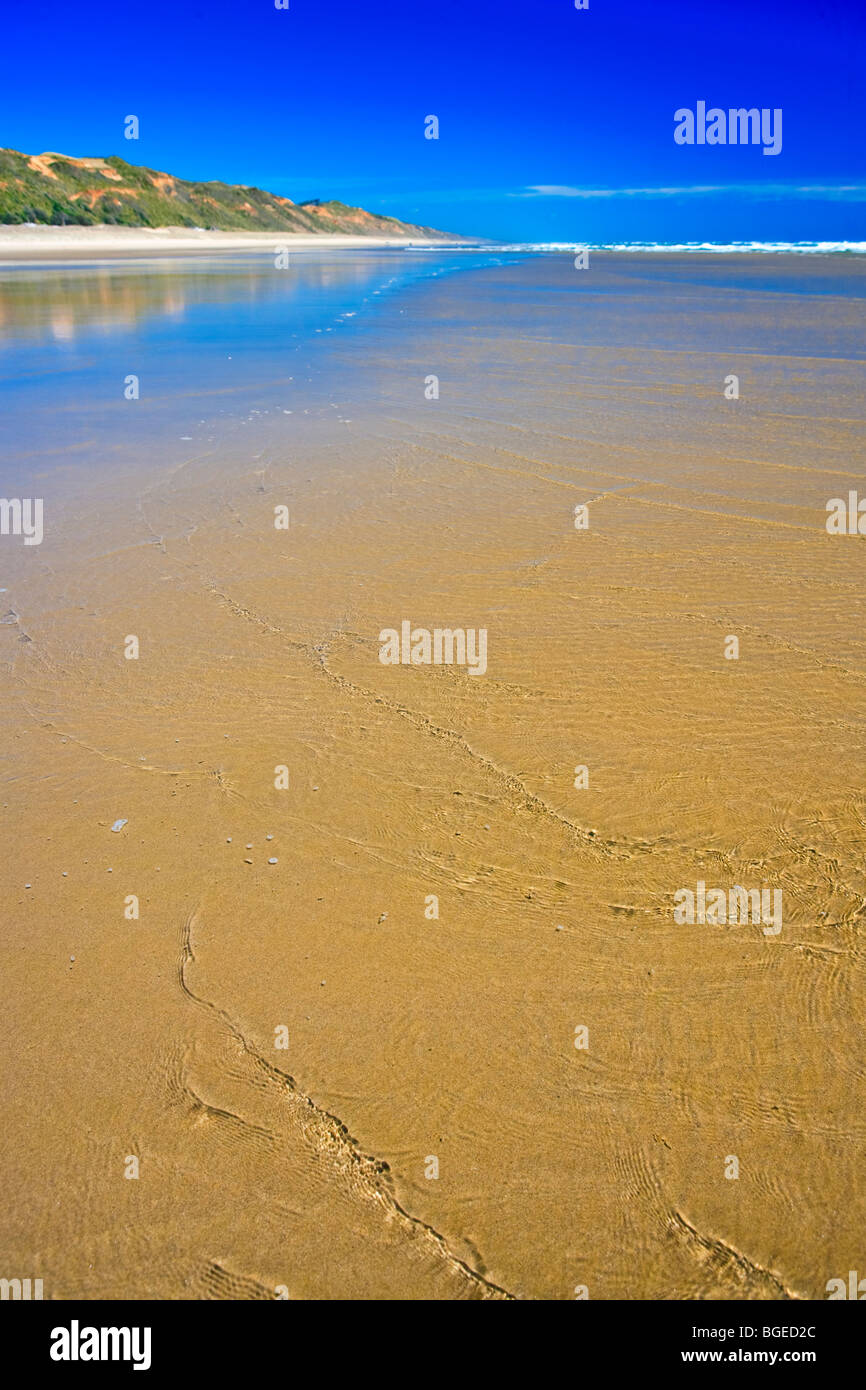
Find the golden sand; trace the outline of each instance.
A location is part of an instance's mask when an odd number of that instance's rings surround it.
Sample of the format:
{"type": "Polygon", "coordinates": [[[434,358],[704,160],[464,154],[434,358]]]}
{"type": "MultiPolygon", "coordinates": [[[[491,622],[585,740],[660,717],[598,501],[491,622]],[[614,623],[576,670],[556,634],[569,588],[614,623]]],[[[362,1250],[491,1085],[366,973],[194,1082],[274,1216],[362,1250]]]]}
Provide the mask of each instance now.
{"type": "Polygon", "coordinates": [[[416,306],[396,357],[388,323],[357,365],[377,392],[340,421],[311,416],[262,434],[258,460],[241,440],[100,488],[70,482],[62,514],[0,597],[4,776],[2,980],[7,1089],[2,1168],[5,1265],[44,1279],[46,1297],[271,1298],[555,1298],[813,1298],[863,1260],[864,737],[863,542],[825,532],[825,500],[863,485],[863,365],[846,346],[857,307],[837,293],[813,299],[777,292],[688,289],[691,264],[666,300],[642,265],[619,272],[615,324],[582,299],[571,335],[547,331],[538,266],[500,272],[525,299],[520,317],[481,312],[458,275],[416,306]],[[380,664],[378,633],[402,622],[488,630],[488,670],[380,664]],[[676,925],[673,895],[698,883],[783,890],[784,927],[676,925]],[[442,377],[441,399],[425,403],[421,383],[431,370],[442,377]],[[723,398],[727,373],[740,374],[741,400],[723,398]],[[589,505],[589,529],[574,529],[574,506],[589,505]],[[273,527],[276,505],[290,506],[289,530],[273,527]]]}

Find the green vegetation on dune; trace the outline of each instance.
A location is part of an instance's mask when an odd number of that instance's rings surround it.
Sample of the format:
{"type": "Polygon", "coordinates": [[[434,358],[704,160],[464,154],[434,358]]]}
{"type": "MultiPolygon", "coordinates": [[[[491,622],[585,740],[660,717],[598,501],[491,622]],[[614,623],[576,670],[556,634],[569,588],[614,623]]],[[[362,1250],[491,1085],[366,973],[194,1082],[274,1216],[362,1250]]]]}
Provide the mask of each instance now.
{"type": "Polygon", "coordinates": [[[10,149],[0,149],[0,224],[30,223],[54,225],[118,225],[136,227],[180,227],[243,231],[273,231],[367,235],[443,235],[390,217],[381,217],[336,201],[298,204],[260,189],[214,182],[188,182],[146,167],[132,165],[115,156],[102,159],[76,159],[53,153],[32,157],[10,149]]]}
{"type": "Polygon", "coordinates": [[[36,222],[58,225],[63,223],[88,224],[95,220],[87,209],[73,202],[70,195],[72,190],[63,183],[51,180],[30,169],[27,157],[10,150],[0,150],[0,222],[9,223],[36,222]]]}

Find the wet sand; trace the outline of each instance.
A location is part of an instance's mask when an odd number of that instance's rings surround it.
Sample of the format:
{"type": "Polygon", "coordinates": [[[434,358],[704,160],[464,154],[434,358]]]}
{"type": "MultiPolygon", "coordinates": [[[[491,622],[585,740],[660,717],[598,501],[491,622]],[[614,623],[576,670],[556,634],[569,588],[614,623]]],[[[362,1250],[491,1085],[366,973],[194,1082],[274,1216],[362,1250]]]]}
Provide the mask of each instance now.
{"type": "Polygon", "coordinates": [[[335,336],[315,374],[307,409],[198,427],[178,458],[142,442],[109,475],[82,466],[36,471],[49,520],[41,547],[0,538],[0,661],[6,926],[0,940],[7,1088],[2,1249],[7,1270],[43,1278],[46,1297],[197,1298],[541,1298],[718,1299],[824,1298],[827,1280],[862,1267],[864,1114],[864,550],[861,538],[827,535],[825,501],[864,484],[864,261],[853,257],[596,257],[582,274],[563,256],[467,271],[407,286],[364,331],[335,336]],[[379,631],[412,625],[488,629],[488,671],[380,663],[379,631]],[[675,924],[674,895],[698,883],[783,890],[783,928],[675,924]],[[723,397],[728,374],[739,375],[741,399],[723,397]],[[439,400],[424,400],[428,375],[439,376],[439,400]],[[286,505],[292,524],[275,530],[274,507],[286,505]],[[589,506],[589,529],[574,529],[577,505],[589,506]]]}

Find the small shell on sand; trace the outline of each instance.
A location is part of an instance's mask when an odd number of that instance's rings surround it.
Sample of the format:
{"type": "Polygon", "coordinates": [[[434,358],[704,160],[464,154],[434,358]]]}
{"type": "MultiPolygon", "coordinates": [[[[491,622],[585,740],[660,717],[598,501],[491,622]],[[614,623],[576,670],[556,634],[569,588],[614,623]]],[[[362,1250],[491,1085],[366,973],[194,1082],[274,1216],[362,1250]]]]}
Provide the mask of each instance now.
{"type": "Polygon", "coordinates": [[[276,865],[278,862],[277,858],[268,858],[268,863],[271,865],[276,865]]]}
{"type": "Polygon", "coordinates": [[[112,832],[119,832],[128,823],[128,819],[124,818],[115,821],[111,828],[112,832]]]}

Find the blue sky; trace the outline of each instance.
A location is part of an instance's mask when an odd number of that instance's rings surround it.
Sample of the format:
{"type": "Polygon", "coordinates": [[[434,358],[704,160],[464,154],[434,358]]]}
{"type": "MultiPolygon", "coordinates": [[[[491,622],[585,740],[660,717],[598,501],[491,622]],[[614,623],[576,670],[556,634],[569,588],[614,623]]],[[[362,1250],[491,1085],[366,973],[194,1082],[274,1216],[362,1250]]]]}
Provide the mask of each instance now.
{"type": "Polygon", "coordinates": [[[78,156],[113,154],[185,177],[254,184],[293,198],[331,197],[460,233],[511,240],[631,240],[866,239],[866,159],[862,78],[866,40],[864,0],[681,0],[590,0],[586,12],[564,0],[292,0],[286,13],[267,0],[112,0],[8,6],[3,28],[5,69],[0,91],[0,145],[35,153],[53,149],[78,156]],[[679,146],[673,141],[674,111],[701,101],[721,107],[782,108],[782,153],[765,157],[760,146],[679,146]],[[122,119],[132,113],[140,118],[140,140],[124,140],[122,119]],[[440,140],[424,140],[424,117],[439,116],[440,140]]]}

